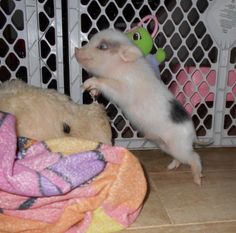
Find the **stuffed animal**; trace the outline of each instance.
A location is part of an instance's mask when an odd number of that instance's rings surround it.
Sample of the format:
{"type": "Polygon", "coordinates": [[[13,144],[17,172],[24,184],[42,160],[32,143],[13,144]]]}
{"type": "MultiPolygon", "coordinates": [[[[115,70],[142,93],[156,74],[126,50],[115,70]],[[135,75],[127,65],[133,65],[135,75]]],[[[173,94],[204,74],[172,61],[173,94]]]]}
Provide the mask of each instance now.
{"type": "Polygon", "coordinates": [[[70,100],[68,96],[61,94],[54,90],[44,89],[30,86],[23,82],[18,80],[13,80],[4,82],[0,86],[0,111],[8,112],[14,114],[17,120],[17,135],[39,140],[44,140],[71,136],[105,143],[107,144],[111,144],[111,137],[112,139],[111,129],[108,118],[102,105],[97,104],[85,105],[76,104],[70,100]]]}
{"type": "Polygon", "coordinates": [[[141,50],[143,54],[154,70],[158,79],[160,79],[160,77],[159,64],[163,62],[166,58],[166,54],[163,48],[158,48],[155,54],[151,54],[152,49],[154,44],[153,39],[156,36],[158,28],[158,23],[156,17],[151,15],[148,15],[142,19],[137,26],[127,32],[126,34],[131,41],[141,50]],[[154,27],[152,35],[151,36],[147,29],[142,26],[143,25],[145,21],[150,20],[151,18],[154,22],[154,27]]]}

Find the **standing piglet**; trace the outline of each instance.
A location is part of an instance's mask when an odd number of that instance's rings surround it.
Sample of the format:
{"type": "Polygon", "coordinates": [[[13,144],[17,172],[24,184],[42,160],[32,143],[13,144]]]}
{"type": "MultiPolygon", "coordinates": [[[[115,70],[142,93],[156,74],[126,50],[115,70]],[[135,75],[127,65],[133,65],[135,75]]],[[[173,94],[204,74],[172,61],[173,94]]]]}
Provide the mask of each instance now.
{"type": "Polygon", "coordinates": [[[95,35],[88,44],[79,49],[76,47],[75,54],[78,61],[86,70],[95,76],[85,81],[82,88],[94,94],[101,93],[120,107],[130,121],[144,134],[146,138],[156,143],[162,150],[171,155],[175,159],[169,164],[168,169],[177,168],[182,163],[190,165],[193,174],[194,182],[201,185],[201,174],[202,168],[199,156],[193,149],[192,145],[196,138],[196,136],[192,121],[190,117],[165,86],[162,82],[157,79],[153,70],[147,62],[138,48],[121,32],[116,30],[107,29],[95,35]]]}

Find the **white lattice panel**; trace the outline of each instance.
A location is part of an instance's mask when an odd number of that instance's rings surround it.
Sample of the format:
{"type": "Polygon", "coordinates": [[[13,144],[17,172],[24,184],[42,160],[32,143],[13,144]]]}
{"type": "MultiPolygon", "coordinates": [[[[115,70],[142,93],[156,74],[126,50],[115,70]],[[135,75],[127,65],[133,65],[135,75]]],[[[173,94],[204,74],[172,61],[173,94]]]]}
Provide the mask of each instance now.
{"type": "Polygon", "coordinates": [[[62,22],[60,1],[46,0],[40,0],[36,1],[32,0],[1,0],[0,3],[0,55],[1,62],[0,67],[0,73],[1,81],[5,81],[15,77],[23,80],[35,86],[41,86],[44,88],[52,88],[57,89],[61,92],[64,92],[63,62],[62,43],[62,29],[61,22],[62,22]]]}

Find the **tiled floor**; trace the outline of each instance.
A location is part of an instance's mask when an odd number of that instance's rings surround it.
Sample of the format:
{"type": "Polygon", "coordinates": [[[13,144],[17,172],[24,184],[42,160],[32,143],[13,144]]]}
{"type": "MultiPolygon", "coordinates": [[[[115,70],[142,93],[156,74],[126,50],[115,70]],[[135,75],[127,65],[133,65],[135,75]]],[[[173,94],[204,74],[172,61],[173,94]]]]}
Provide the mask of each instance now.
{"type": "Polygon", "coordinates": [[[146,151],[133,151],[143,165],[148,177],[150,189],[143,209],[140,215],[134,224],[122,233],[215,233],[236,233],[236,148],[205,148],[197,150],[201,156],[204,169],[204,177],[202,181],[202,188],[195,185],[192,180],[191,172],[188,166],[183,165],[175,171],[167,171],[166,167],[172,158],[158,150],[146,151]]]}

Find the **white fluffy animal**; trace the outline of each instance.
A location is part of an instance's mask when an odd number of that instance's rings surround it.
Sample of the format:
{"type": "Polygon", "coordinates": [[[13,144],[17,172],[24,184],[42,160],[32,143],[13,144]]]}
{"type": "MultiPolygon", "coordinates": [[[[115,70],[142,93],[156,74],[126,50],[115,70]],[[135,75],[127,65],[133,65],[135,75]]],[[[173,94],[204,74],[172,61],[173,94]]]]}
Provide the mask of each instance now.
{"type": "Polygon", "coordinates": [[[182,163],[190,165],[194,178],[194,182],[200,185],[202,168],[199,156],[193,149],[192,144],[197,139],[191,118],[168,90],[162,82],[157,79],[153,70],[146,61],[141,52],[121,31],[107,29],[95,35],[88,44],[79,49],[75,48],[75,55],[78,61],[86,70],[95,76],[85,81],[83,85],[83,89],[95,93],[101,92],[109,99],[115,103],[120,107],[131,122],[149,139],[158,144],[161,149],[174,157],[173,161],[169,164],[168,169],[173,169],[178,167],[182,163]]]}
{"type": "Polygon", "coordinates": [[[0,84],[0,111],[3,111],[11,113],[15,115],[17,119],[17,123],[16,127],[17,131],[17,135],[39,140],[46,140],[54,138],[71,137],[75,137],[111,144],[111,130],[108,118],[103,107],[97,104],[85,105],[81,104],[77,104],[71,101],[68,96],[61,94],[54,90],[44,89],[27,85],[27,84],[19,80],[12,80],[0,84]]]}

